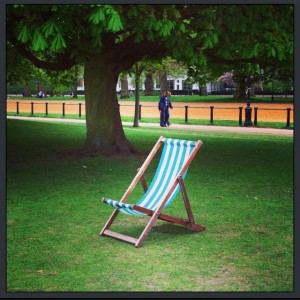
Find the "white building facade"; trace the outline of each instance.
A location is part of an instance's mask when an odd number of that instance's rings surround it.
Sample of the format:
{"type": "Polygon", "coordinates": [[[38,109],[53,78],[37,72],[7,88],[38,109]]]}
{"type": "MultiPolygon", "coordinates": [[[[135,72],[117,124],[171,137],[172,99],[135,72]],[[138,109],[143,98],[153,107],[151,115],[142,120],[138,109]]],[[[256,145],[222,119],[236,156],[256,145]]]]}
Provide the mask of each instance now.
{"type": "MultiPolygon", "coordinates": [[[[170,76],[167,76],[168,86],[169,84],[168,89],[172,91],[199,91],[199,85],[195,83],[196,84],[188,85],[186,82],[187,76],[177,77],[179,78],[174,78],[170,76]]],[[[135,89],[134,80],[131,79],[128,74],[128,87],[129,91],[134,91],[135,89]]],[[[77,90],[80,91],[84,92],[84,82],[83,78],[82,78],[78,80],[78,85],[77,90]]],[[[212,83],[207,83],[206,86],[208,95],[209,94],[210,94],[213,88],[212,83]]],[[[156,90],[160,90],[160,84],[154,80],[154,85],[153,89],[156,90]]],[[[119,78],[116,88],[116,91],[119,92],[121,91],[121,82],[119,78]]],[[[141,84],[141,90],[145,90],[145,87],[144,80],[141,84]]]]}
{"type": "MultiPolygon", "coordinates": [[[[195,83],[196,84],[188,85],[186,82],[187,76],[177,77],[179,78],[174,78],[170,76],[167,76],[168,86],[169,84],[168,89],[172,91],[192,90],[197,91],[195,90],[199,90],[199,85],[195,83]]],[[[128,75],[128,89],[133,91],[135,90],[135,86],[130,77],[128,75]]],[[[207,90],[207,93],[210,93],[212,88],[212,84],[207,82],[206,86],[207,90]]],[[[154,90],[160,90],[160,84],[158,83],[154,80],[154,90]]],[[[119,92],[121,91],[121,83],[119,79],[116,89],[118,93],[119,92]]],[[[145,85],[143,81],[141,85],[141,90],[145,90],[145,85]]]]}

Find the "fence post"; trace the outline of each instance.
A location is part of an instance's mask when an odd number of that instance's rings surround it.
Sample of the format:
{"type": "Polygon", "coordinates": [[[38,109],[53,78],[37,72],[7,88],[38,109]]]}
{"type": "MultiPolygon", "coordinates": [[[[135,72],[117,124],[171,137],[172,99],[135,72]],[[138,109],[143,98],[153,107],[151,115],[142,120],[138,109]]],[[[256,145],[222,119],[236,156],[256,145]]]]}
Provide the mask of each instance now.
{"type": "Polygon", "coordinates": [[[46,117],[48,114],[48,102],[45,103],[46,109],[46,117]]]}
{"type": "Polygon", "coordinates": [[[79,103],[79,117],[81,117],[81,107],[82,103],[79,103]]]}
{"type": "Polygon", "coordinates": [[[210,106],[210,124],[213,124],[213,112],[214,106],[210,106]]]}
{"type": "Polygon", "coordinates": [[[34,102],[31,102],[31,115],[34,115],[34,102]]]}
{"type": "Polygon", "coordinates": [[[287,128],[291,127],[290,126],[290,114],[291,108],[287,108],[287,128]]]}
{"type": "Polygon", "coordinates": [[[65,103],[62,103],[62,115],[65,116],[65,103]]]}
{"type": "Polygon", "coordinates": [[[258,107],[254,107],[254,126],[257,126],[257,115],[258,107]]]}
{"type": "Polygon", "coordinates": [[[185,121],[187,124],[188,120],[188,106],[185,106],[185,121]]]}
{"type": "Polygon", "coordinates": [[[139,120],[141,120],[141,110],[142,106],[143,105],[139,104],[139,120]]]}
{"type": "Polygon", "coordinates": [[[243,107],[239,107],[239,126],[242,126],[242,111],[243,107]]]}
{"type": "Polygon", "coordinates": [[[17,106],[17,110],[16,113],[19,114],[19,102],[16,102],[17,106]]]}

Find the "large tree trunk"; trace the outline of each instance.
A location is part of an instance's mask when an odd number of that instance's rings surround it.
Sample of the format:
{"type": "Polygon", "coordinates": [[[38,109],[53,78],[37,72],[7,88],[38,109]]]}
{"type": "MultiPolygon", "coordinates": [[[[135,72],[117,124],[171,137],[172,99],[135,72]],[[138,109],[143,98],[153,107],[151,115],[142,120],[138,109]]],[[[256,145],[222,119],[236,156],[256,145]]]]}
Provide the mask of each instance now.
{"type": "Polygon", "coordinates": [[[121,76],[120,75],[121,87],[121,97],[120,97],[121,99],[128,98],[129,98],[130,94],[129,96],[128,80],[127,77],[127,73],[126,73],[121,76]]]}
{"type": "Polygon", "coordinates": [[[152,96],[153,94],[153,87],[154,83],[152,73],[148,72],[146,73],[145,86],[145,96],[152,96]]]}
{"type": "Polygon", "coordinates": [[[236,89],[234,93],[234,97],[235,99],[244,100],[247,98],[246,92],[247,88],[246,79],[245,81],[245,76],[238,76],[236,80],[236,89]]]}
{"type": "Polygon", "coordinates": [[[140,72],[138,63],[136,63],[135,66],[135,107],[134,120],[133,127],[139,127],[139,111],[140,87],[140,78],[141,72],[140,72]]]}
{"type": "Polygon", "coordinates": [[[140,86],[140,82],[139,78],[136,77],[135,84],[136,88],[135,99],[135,107],[134,120],[133,127],[139,127],[139,106],[140,90],[139,92],[140,86]]]}
{"type": "Polygon", "coordinates": [[[72,97],[74,98],[78,98],[77,88],[78,78],[79,70],[78,72],[78,67],[79,66],[75,65],[74,70],[74,78],[72,87],[73,95],[72,97]]]}
{"type": "Polygon", "coordinates": [[[165,71],[159,71],[159,79],[161,91],[161,95],[163,95],[164,91],[168,90],[168,86],[167,75],[165,71]]]}
{"type": "Polygon", "coordinates": [[[24,96],[29,97],[31,97],[31,90],[29,84],[26,84],[24,90],[24,96]]]}
{"type": "Polygon", "coordinates": [[[86,149],[87,153],[96,154],[113,154],[117,153],[128,154],[135,153],[136,151],[126,138],[124,132],[121,121],[116,91],[116,87],[118,76],[115,66],[107,61],[104,57],[98,55],[85,63],[85,69],[84,73],[85,87],[86,113],[86,126],[87,130],[86,137],[86,149]]]}
{"type": "Polygon", "coordinates": [[[202,87],[200,83],[199,85],[200,93],[200,95],[206,96],[207,94],[207,88],[206,84],[203,84],[202,87]]]}

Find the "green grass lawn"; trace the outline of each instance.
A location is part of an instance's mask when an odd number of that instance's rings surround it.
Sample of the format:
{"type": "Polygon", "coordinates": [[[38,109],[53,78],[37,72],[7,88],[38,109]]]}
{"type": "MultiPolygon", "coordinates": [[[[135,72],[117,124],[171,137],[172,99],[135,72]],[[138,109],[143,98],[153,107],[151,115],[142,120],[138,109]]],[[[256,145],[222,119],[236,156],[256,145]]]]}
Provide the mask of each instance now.
{"type": "MultiPolygon", "coordinates": [[[[139,155],[131,157],[93,157],[79,158],[67,155],[71,150],[83,148],[86,130],[83,124],[60,124],[14,120],[7,121],[7,291],[12,292],[107,292],[137,291],[196,292],[208,291],[259,292],[293,292],[293,138],[285,136],[253,135],[176,130],[171,128],[139,128],[125,127],[126,136],[140,151],[139,155]],[[196,222],[207,226],[204,232],[196,233],[180,226],[158,221],[149,234],[142,247],[138,249],[129,244],[106,237],[97,236],[113,209],[100,201],[103,196],[120,199],[154,144],[161,135],[169,137],[204,141],[203,145],[190,167],[185,182],[196,222]]],[[[145,226],[146,219],[119,214],[111,229],[137,237],[145,226]]],[[[185,217],[186,212],[180,195],[167,210],[170,214],[185,217]]],[[[148,183],[155,168],[156,158],[145,177],[148,183]]],[[[142,188],[139,184],[132,198],[141,194],[142,188]]]]}
{"type": "MultiPolygon", "coordinates": [[[[209,95],[203,96],[195,95],[191,96],[187,95],[181,96],[177,96],[173,95],[171,98],[172,102],[213,102],[211,103],[218,102],[224,103],[229,102],[241,102],[241,100],[234,99],[232,95],[209,95]]],[[[65,101],[85,101],[85,96],[79,94],[78,98],[73,98],[67,95],[65,96],[59,96],[47,97],[42,100],[53,101],[58,101],[56,100],[65,101]]],[[[258,95],[251,98],[251,102],[256,103],[272,103],[271,96],[262,96],[258,95]]],[[[274,96],[274,103],[294,103],[294,98],[290,96],[286,98],[285,96],[274,96]]],[[[156,102],[160,99],[158,95],[152,96],[146,96],[140,95],[140,101],[143,102],[145,101],[150,102],[156,102]]],[[[22,100],[41,100],[40,98],[36,97],[9,96],[9,99],[22,100]]],[[[135,95],[133,94],[128,98],[122,98],[118,97],[119,100],[124,101],[135,101],[135,95]]],[[[247,99],[246,94],[244,100],[246,104],[247,99]]]]}

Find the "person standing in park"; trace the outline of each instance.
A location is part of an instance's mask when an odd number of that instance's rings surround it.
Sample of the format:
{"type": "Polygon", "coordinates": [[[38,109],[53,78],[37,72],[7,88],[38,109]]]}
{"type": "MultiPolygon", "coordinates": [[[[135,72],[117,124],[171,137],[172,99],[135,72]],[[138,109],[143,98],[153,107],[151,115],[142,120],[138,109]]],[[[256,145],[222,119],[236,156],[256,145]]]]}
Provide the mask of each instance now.
{"type": "Polygon", "coordinates": [[[170,98],[170,93],[169,91],[165,91],[163,95],[163,96],[160,97],[160,102],[159,100],[158,108],[160,112],[160,126],[163,127],[170,126],[169,117],[170,117],[169,108],[173,109],[173,107],[170,98]]]}

